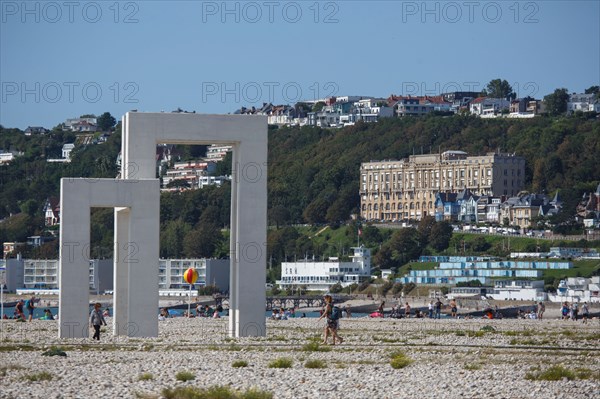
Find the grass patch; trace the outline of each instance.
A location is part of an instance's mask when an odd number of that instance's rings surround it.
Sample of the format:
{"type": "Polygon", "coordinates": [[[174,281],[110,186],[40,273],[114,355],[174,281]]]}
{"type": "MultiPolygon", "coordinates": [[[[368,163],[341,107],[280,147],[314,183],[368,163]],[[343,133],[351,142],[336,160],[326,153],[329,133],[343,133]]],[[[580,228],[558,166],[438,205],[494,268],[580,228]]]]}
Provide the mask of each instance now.
{"type": "Polygon", "coordinates": [[[527,373],[525,377],[527,380],[548,381],[559,381],[565,378],[568,380],[572,380],[576,379],[576,373],[573,371],[559,365],[557,366],[553,366],[545,370],[532,373],[527,373]]]}
{"type": "Polygon", "coordinates": [[[539,340],[528,338],[530,339],[525,339],[521,340],[513,338],[509,342],[510,345],[514,345],[535,346],[541,346],[545,345],[550,344],[553,342],[547,339],[539,340]]]}
{"type": "Polygon", "coordinates": [[[487,332],[495,332],[496,330],[497,329],[490,325],[486,325],[482,327],[481,326],[480,331],[487,332]]]}
{"type": "Polygon", "coordinates": [[[482,368],[481,364],[475,363],[471,364],[464,364],[463,368],[466,370],[472,371],[476,370],[480,370],[482,368]]]}
{"type": "Polygon", "coordinates": [[[398,351],[391,353],[390,365],[395,369],[399,369],[404,368],[411,364],[413,361],[407,355],[402,352],[398,351]]]}
{"type": "Polygon", "coordinates": [[[315,342],[313,339],[312,341],[302,346],[302,351],[311,352],[327,352],[331,351],[331,348],[327,346],[322,346],[319,342],[315,342]]]}
{"type": "Polygon", "coordinates": [[[270,362],[268,365],[269,368],[291,368],[293,364],[293,363],[292,359],[288,358],[279,358],[270,362]]]}
{"type": "Polygon", "coordinates": [[[196,376],[192,373],[187,371],[181,371],[176,374],[176,380],[184,382],[194,380],[196,376]]]}
{"type": "Polygon", "coordinates": [[[232,363],[232,367],[237,368],[246,367],[248,366],[248,362],[244,360],[237,360],[232,363]]]}
{"type": "Polygon", "coordinates": [[[42,371],[42,372],[26,375],[24,378],[31,382],[44,381],[50,381],[54,378],[52,374],[45,371],[42,371]]]}
{"type": "Polygon", "coordinates": [[[143,373],[138,376],[138,381],[149,381],[154,379],[154,377],[152,373],[145,372],[147,373],[143,373]]]}
{"type": "Polygon", "coordinates": [[[162,390],[162,395],[167,399],[273,399],[273,394],[269,392],[256,389],[251,389],[241,392],[235,391],[228,387],[220,386],[215,386],[207,388],[188,387],[166,388],[162,390]]]}
{"type": "Polygon", "coordinates": [[[560,365],[556,366],[553,366],[542,371],[539,367],[533,368],[532,367],[531,372],[527,373],[525,377],[527,380],[544,381],[560,381],[564,379],[569,380],[584,380],[591,379],[600,380],[600,372],[594,372],[587,368],[577,368],[573,370],[564,367],[560,365]]]}
{"type": "Polygon", "coordinates": [[[7,372],[11,370],[21,370],[26,368],[22,366],[15,364],[11,364],[4,366],[0,367],[0,377],[4,377],[5,376],[9,374],[7,372]]]}
{"type": "Polygon", "coordinates": [[[321,369],[326,368],[326,363],[323,361],[318,359],[315,359],[306,361],[304,366],[305,368],[314,369],[321,369]]]}

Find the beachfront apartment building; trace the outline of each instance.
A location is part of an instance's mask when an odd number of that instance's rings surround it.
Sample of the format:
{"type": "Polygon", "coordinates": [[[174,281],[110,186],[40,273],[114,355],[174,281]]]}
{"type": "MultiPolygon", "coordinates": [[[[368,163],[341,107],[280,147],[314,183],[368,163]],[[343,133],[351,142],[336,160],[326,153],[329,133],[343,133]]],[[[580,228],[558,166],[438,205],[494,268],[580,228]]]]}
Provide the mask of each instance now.
{"type": "MultiPolygon", "coordinates": [[[[199,276],[196,285],[215,284],[220,291],[229,291],[229,273],[230,263],[229,259],[159,259],[158,287],[159,291],[187,290],[189,286],[183,279],[184,272],[191,267],[196,268],[199,276]]],[[[58,259],[22,259],[19,255],[17,258],[5,260],[7,287],[8,292],[17,292],[22,289],[29,290],[47,291],[59,289],[59,279],[58,275],[59,263],[58,259]]],[[[98,294],[113,291],[113,259],[91,259],[89,263],[89,291],[98,294]]]]}
{"type": "Polygon", "coordinates": [[[369,278],[371,274],[371,257],[369,248],[362,247],[353,247],[353,254],[350,262],[342,262],[336,257],[329,258],[329,261],[318,261],[307,259],[301,261],[291,262],[282,262],[281,269],[281,280],[276,281],[277,285],[282,288],[305,286],[307,290],[322,291],[328,291],[331,286],[339,283],[343,288],[352,284],[357,284],[369,278]]]}
{"type": "MultiPolygon", "coordinates": [[[[19,256],[16,258],[6,259],[6,268],[7,290],[11,292],[17,292],[22,289],[31,290],[57,290],[59,287],[59,261],[56,259],[24,259],[19,256]]],[[[102,293],[107,290],[112,290],[113,286],[113,263],[111,259],[94,259],[89,261],[89,290],[96,293],[102,293]]]]}
{"type": "Polygon", "coordinates": [[[230,263],[230,259],[159,259],[159,272],[158,276],[159,286],[159,290],[163,291],[184,290],[189,290],[189,284],[184,280],[183,275],[188,268],[195,268],[198,273],[198,281],[194,284],[198,286],[205,285],[215,285],[220,291],[225,292],[229,290],[230,263]]]}
{"type": "Polygon", "coordinates": [[[525,162],[524,158],[511,154],[489,153],[481,156],[470,156],[462,151],[447,151],[439,154],[416,155],[400,160],[390,160],[363,162],[360,167],[360,181],[359,192],[361,200],[361,217],[367,220],[397,221],[402,220],[418,220],[427,215],[434,216],[436,209],[436,197],[438,193],[454,193],[466,190],[475,195],[499,197],[516,195],[523,187],[525,179],[525,162]]]}

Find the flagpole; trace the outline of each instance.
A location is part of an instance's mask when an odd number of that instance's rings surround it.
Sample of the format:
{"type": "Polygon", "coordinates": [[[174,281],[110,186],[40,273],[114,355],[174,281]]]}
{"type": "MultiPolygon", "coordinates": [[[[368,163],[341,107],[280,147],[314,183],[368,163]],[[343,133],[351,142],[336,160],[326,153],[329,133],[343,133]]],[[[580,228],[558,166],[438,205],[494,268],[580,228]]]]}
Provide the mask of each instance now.
{"type": "Polygon", "coordinates": [[[189,318],[191,315],[190,316],[191,306],[191,296],[192,284],[189,284],[189,290],[188,307],[188,313],[187,317],[189,318]]]}

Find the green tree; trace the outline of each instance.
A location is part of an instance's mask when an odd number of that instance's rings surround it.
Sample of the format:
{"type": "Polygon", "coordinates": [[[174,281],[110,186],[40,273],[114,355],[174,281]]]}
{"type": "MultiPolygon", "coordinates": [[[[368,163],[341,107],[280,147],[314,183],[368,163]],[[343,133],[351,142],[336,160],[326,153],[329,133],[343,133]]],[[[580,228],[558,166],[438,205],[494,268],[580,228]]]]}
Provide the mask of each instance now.
{"type": "Polygon", "coordinates": [[[270,222],[275,224],[277,229],[279,229],[279,226],[288,223],[290,220],[290,214],[289,210],[285,207],[281,205],[277,205],[269,210],[268,214],[270,222]]]}
{"type": "Polygon", "coordinates": [[[600,86],[592,86],[585,90],[585,94],[595,94],[597,97],[600,93],[600,86]]]}
{"type": "Polygon", "coordinates": [[[30,199],[20,204],[20,208],[22,212],[30,216],[34,216],[38,209],[38,205],[37,201],[33,199],[30,199]]]}
{"type": "Polygon", "coordinates": [[[422,248],[420,244],[420,235],[417,229],[411,227],[409,228],[404,228],[400,229],[393,234],[390,241],[390,245],[392,252],[392,258],[400,264],[404,264],[411,260],[417,259],[420,256],[422,248]]]}
{"type": "Polygon", "coordinates": [[[565,88],[559,88],[561,89],[556,89],[553,93],[545,96],[544,101],[546,108],[546,112],[551,115],[555,116],[564,114],[567,110],[567,104],[569,97],[568,90],[565,88]]]}
{"type": "Polygon", "coordinates": [[[452,237],[453,231],[452,225],[446,221],[434,223],[429,236],[429,245],[437,251],[442,251],[448,248],[450,241],[452,237]]]}
{"type": "Polygon", "coordinates": [[[312,108],[312,112],[319,112],[323,109],[326,104],[324,102],[320,101],[316,103],[315,103],[312,108]]]}
{"type": "Polygon", "coordinates": [[[374,265],[378,266],[382,269],[388,269],[393,267],[397,265],[397,262],[393,258],[393,252],[391,247],[389,243],[384,243],[374,256],[373,259],[374,265]]]}
{"type": "Polygon", "coordinates": [[[168,221],[162,226],[160,236],[160,255],[164,258],[179,258],[183,256],[184,250],[183,245],[184,239],[192,229],[190,225],[178,219],[179,220],[168,221]]]}
{"type": "Polygon", "coordinates": [[[516,98],[516,94],[514,93],[512,88],[508,81],[500,79],[493,79],[487,84],[486,88],[483,92],[484,95],[493,98],[501,98],[509,100],[512,100],[516,98]]]}
{"type": "Polygon", "coordinates": [[[433,227],[436,223],[434,216],[423,216],[419,222],[417,229],[419,233],[420,241],[420,245],[423,249],[428,244],[431,233],[433,227]]]}
{"type": "Polygon", "coordinates": [[[102,131],[109,131],[113,130],[113,129],[116,124],[116,119],[108,112],[104,112],[102,115],[97,118],[97,125],[101,132],[102,131]]]}
{"type": "Polygon", "coordinates": [[[217,226],[208,224],[206,225],[201,225],[190,231],[183,240],[183,251],[185,256],[191,258],[197,258],[212,257],[213,253],[223,238],[221,232],[217,226]]]}

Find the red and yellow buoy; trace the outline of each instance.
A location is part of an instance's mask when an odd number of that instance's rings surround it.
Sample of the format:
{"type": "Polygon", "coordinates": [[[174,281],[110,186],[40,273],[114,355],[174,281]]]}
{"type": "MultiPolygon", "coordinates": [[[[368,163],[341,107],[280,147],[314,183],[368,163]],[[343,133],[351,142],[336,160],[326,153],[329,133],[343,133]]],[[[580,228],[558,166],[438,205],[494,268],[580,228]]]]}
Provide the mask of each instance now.
{"type": "Polygon", "coordinates": [[[198,277],[198,273],[195,268],[189,268],[184,272],[183,276],[184,280],[189,284],[193,284],[197,281],[198,277]]]}

